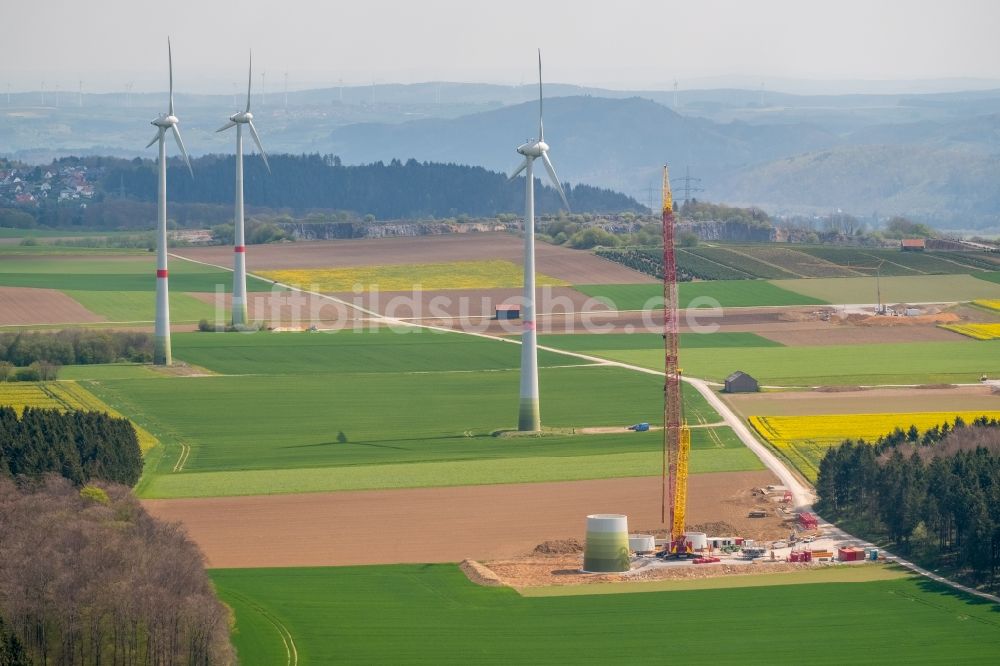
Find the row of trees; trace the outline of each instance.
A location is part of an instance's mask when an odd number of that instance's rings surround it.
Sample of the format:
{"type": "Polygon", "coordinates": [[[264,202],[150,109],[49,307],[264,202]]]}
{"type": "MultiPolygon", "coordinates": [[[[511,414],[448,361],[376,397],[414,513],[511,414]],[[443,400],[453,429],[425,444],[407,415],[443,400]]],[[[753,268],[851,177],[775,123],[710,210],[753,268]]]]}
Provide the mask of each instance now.
{"type": "Polygon", "coordinates": [[[701,201],[693,198],[680,206],[679,211],[682,218],[696,222],[705,221],[732,222],[739,222],[749,226],[770,228],[772,224],[769,216],[763,210],[756,208],[741,208],[701,201]]]}
{"type": "Polygon", "coordinates": [[[38,477],[47,473],[58,474],[76,484],[83,484],[95,478],[132,486],[137,482],[142,471],[143,461],[135,429],[129,420],[97,412],[62,412],[57,410],[26,407],[20,417],[12,407],[0,405],[0,477],[38,477]]]}
{"type": "Polygon", "coordinates": [[[0,621],[0,664],[112,664],[126,666],[181,664],[200,665],[228,665],[237,662],[229,638],[231,615],[216,597],[205,571],[201,554],[178,525],[162,523],[149,516],[127,487],[108,483],[80,488],[54,475],[35,483],[19,483],[0,477],[0,621]]]}
{"type": "Polygon", "coordinates": [[[909,553],[933,568],[944,566],[967,572],[974,581],[997,585],[1000,571],[1000,422],[982,417],[968,425],[959,418],[952,424],[946,423],[921,433],[914,425],[905,431],[899,429],[873,444],[849,440],[828,451],[820,463],[816,487],[819,498],[819,510],[830,518],[850,521],[872,537],[885,536],[904,552],[909,553]]]}
{"type": "Polygon", "coordinates": [[[148,362],[152,359],[153,338],[147,333],[109,330],[93,331],[76,329],[60,331],[56,333],[27,332],[16,332],[0,333],[0,362],[6,362],[15,366],[27,366],[36,362],[45,362],[56,365],[85,364],[103,364],[121,361],[148,362]]]}

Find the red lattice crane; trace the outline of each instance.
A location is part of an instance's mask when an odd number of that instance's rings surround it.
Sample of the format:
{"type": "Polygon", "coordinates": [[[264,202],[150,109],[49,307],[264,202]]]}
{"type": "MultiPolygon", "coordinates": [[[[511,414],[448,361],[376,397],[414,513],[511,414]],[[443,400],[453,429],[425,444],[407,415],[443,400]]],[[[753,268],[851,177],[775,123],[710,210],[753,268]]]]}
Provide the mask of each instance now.
{"type": "Polygon", "coordinates": [[[664,401],[663,492],[662,497],[661,520],[670,527],[668,553],[677,556],[685,556],[691,553],[691,548],[684,536],[687,491],[688,463],[690,452],[690,431],[684,418],[681,391],[681,370],[679,366],[679,311],[675,243],[675,220],[668,168],[663,167],[662,211],[664,310],[665,315],[664,330],[665,368],[664,401]]]}

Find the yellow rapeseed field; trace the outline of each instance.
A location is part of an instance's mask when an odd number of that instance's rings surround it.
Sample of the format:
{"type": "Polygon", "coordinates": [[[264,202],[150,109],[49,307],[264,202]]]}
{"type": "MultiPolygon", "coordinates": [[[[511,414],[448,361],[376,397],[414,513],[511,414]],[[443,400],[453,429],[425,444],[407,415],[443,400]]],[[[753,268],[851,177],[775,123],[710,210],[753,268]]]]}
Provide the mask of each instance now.
{"type": "MultiPolygon", "coordinates": [[[[347,292],[359,287],[365,290],[376,288],[381,291],[408,291],[418,287],[425,290],[509,288],[522,286],[523,271],[520,265],[504,260],[485,261],[466,261],[442,263],[377,265],[358,267],[260,271],[259,275],[278,282],[320,292],[347,292]]],[[[567,282],[541,274],[536,274],[536,281],[539,286],[568,286],[567,282]]]]}
{"type": "Polygon", "coordinates": [[[978,299],[973,301],[973,304],[989,309],[993,310],[1000,311],[1000,299],[978,299]]]}
{"type": "MultiPolygon", "coordinates": [[[[0,383],[0,405],[10,406],[22,413],[25,407],[103,412],[116,417],[123,416],[74,381],[36,383],[24,382],[0,383]]],[[[143,454],[157,444],[158,440],[147,431],[134,424],[143,454]]]]}
{"type": "Polygon", "coordinates": [[[978,340],[989,340],[1000,339],[1000,323],[983,323],[981,324],[941,324],[940,327],[949,330],[971,337],[978,340]]]}
{"type": "Polygon", "coordinates": [[[959,412],[936,412],[791,416],[751,416],[749,420],[752,426],[777,449],[784,455],[809,479],[815,481],[819,463],[828,448],[838,445],[845,439],[863,439],[872,442],[898,428],[906,430],[913,424],[921,431],[952,421],[959,416],[968,423],[979,417],[1000,418],[1000,411],[963,411],[959,412]]]}

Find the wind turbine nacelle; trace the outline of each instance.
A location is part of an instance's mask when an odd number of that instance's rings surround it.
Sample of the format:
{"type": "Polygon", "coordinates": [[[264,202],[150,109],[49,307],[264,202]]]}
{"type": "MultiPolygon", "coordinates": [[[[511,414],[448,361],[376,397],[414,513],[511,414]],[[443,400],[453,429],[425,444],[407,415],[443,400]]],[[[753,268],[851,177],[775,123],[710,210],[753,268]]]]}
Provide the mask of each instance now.
{"type": "Polygon", "coordinates": [[[237,123],[241,123],[245,124],[251,122],[254,117],[252,113],[248,111],[236,113],[230,116],[230,121],[237,123]]]}
{"type": "Polygon", "coordinates": [[[536,142],[523,144],[516,149],[518,153],[531,158],[538,158],[548,151],[549,147],[544,141],[538,141],[536,142]]]}
{"type": "Polygon", "coordinates": [[[151,122],[152,125],[163,128],[168,128],[178,124],[179,120],[176,116],[170,115],[162,115],[151,122]]]}

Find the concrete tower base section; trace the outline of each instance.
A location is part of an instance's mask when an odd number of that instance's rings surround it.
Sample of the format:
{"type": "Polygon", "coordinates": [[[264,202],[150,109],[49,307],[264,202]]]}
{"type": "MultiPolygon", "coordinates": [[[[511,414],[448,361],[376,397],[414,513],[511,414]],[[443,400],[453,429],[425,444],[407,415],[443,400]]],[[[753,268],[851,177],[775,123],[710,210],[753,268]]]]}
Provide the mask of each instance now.
{"type": "Polygon", "coordinates": [[[595,514],[587,516],[586,544],[584,554],[583,571],[589,573],[622,573],[630,570],[629,546],[627,516],[619,514],[595,514]]]}

